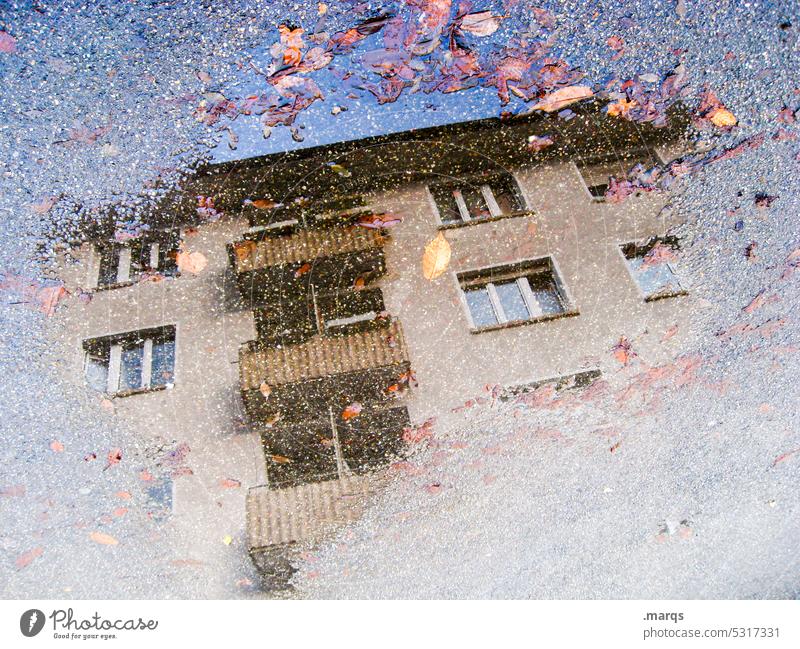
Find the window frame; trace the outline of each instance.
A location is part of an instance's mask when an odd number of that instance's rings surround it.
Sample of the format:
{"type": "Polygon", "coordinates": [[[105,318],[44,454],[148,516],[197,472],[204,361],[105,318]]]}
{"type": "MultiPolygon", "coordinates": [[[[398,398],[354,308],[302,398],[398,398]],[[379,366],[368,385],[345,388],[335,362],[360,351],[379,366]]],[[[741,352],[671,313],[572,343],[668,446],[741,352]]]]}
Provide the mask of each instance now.
{"type": "Polygon", "coordinates": [[[646,303],[658,301],[663,299],[688,295],[688,291],[672,263],[666,262],[667,266],[672,273],[678,288],[674,290],[661,291],[650,294],[645,293],[636,275],[636,271],[631,266],[630,259],[625,252],[625,248],[632,246],[639,248],[651,247],[658,243],[662,243],[680,250],[679,241],[676,237],[667,235],[663,236],[656,235],[643,239],[625,240],[616,244],[617,251],[621,258],[641,300],[646,303]]]}
{"type": "Polygon", "coordinates": [[[107,368],[106,387],[101,393],[109,397],[122,397],[174,388],[177,381],[178,329],[176,323],[111,334],[96,336],[82,340],[81,344],[82,354],[82,364],[84,379],[88,387],[96,388],[89,385],[86,375],[90,352],[89,346],[100,343],[109,345],[109,360],[107,368]],[[134,388],[120,389],[122,352],[125,345],[141,340],[142,353],[141,386],[134,388]],[[172,381],[161,384],[153,384],[152,376],[153,362],[153,343],[162,336],[169,336],[170,332],[173,345],[172,381]]]}
{"type": "Polygon", "coordinates": [[[574,300],[565,284],[555,259],[551,255],[538,258],[522,260],[508,264],[456,272],[455,279],[470,328],[470,333],[480,333],[580,315],[574,300]],[[556,313],[543,313],[539,304],[533,294],[528,277],[538,273],[548,273],[550,281],[554,284],[556,295],[563,310],[556,313]],[[519,290],[526,308],[529,314],[539,313],[524,319],[507,320],[505,310],[496,291],[496,284],[506,282],[513,279],[519,290]],[[465,287],[485,287],[497,322],[490,325],[476,326],[466,295],[465,287]]]}
{"type": "Polygon", "coordinates": [[[425,183],[425,189],[429,202],[436,217],[439,229],[449,229],[490,222],[502,219],[530,215],[532,212],[529,206],[529,202],[514,172],[507,170],[500,170],[484,176],[480,174],[467,174],[446,179],[440,179],[425,183]],[[492,186],[492,181],[503,176],[507,177],[513,185],[519,201],[520,208],[507,213],[501,211],[492,186]],[[467,183],[479,189],[489,212],[489,217],[475,218],[469,214],[469,210],[459,188],[467,183]],[[440,187],[448,187],[454,192],[454,198],[460,217],[460,221],[445,221],[442,216],[442,212],[436,198],[434,190],[440,187]],[[483,182],[470,183],[474,180],[483,182]]]}
{"type": "MultiPolygon", "coordinates": [[[[655,165],[661,165],[665,164],[662,156],[658,153],[654,147],[648,147],[628,149],[623,152],[629,155],[631,163],[629,169],[639,162],[655,165]]],[[[590,188],[599,185],[589,185],[580,166],[578,164],[575,159],[571,159],[570,163],[578,177],[586,195],[590,198],[593,203],[607,203],[605,196],[600,197],[592,194],[590,188]]],[[[611,164],[619,164],[619,158],[611,158],[605,157],[589,158],[581,161],[582,166],[588,168],[611,164]]]]}
{"type": "Polygon", "coordinates": [[[88,285],[95,291],[109,290],[132,285],[136,283],[143,272],[155,272],[167,277],[175,278],[180,276],[180,270],[176,267],[168,272],[158,267],[162,244],[158,237],[153,235],[162,234],[168,237],[173,235],[179,246],[183,234],[181,228],[168,228],[144,233],[140,236],[124,242],[112,241],[93,242],[91,246],[91,261],[89,267],[88,285]],[[111,248],[115,250],[116,262],[116,281],[107,283],[101,283],[101,274],[104,252],[104,248],[111,248]],[[134,269],[133,246],[136,242],[149,247],[149,271],[134,269]]]}

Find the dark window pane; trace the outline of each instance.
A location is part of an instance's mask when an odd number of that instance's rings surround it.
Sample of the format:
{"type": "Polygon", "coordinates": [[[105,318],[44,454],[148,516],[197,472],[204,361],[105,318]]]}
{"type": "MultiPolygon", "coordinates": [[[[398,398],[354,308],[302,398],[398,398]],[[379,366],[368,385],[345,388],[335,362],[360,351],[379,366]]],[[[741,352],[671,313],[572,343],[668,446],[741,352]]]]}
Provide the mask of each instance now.
{"type": "Polygon", "coordinates": [[[499,283],[494,286],[504,313],[507,321],[527,320],[530,316],[516,281],[513,280],[509,282],[499,283]]]}
{"type": "Polygon", "coordinates": [[[469,215],[471,219],[482,219],[491,216],[491,215],[480,185],[464,186],[460,189],[462,197],[466,205],[469,215]]]}
{"type": "Polygon", "coordinates": [[[88,385],[92,388],[100,392],[106,392],[108,388],[108,376],[110,357],[110,344],[106,341],[93,341],[85,346],[86,357],[85,362],[85,374],[88,385]]]}
{"type": "Polygon", "coordinates": [[[456,202],[452,187],[450,188],[440,186],[432,189],[432,192],[439,211],[441,221],[445,224],[462,222],[462,218],[456,202]]]}
{"type": "Polygon", "coordinates": [[[119,246],[113,245],[105,245],[100,250],[100,263],[98,281],[98,286],[109,286],[117,283],[120,251],[119,246]]]}
{"type": "Polygon", "coordinates": [[[564,312],[564,307],[557,287],[550,272],[540,272],[528,277],[528,280],[532,295],[538,305],[543,315],[555,314],[564,312]]]}
{"type": "Polygon", "coordinates": [[[524,209],[523,201],[517,185],[513,177],[509,175],[504,174],[493,180],[490,184],[495,200],[500,210],[500,214],[509,214],[524,209]]]}
{"type": "Polygon", "coordinates": [[[604,198],[606,193],[608,189],[608,183],[599,184],[588,186],[589,193],[595,198],[604,198]]]}
{"type": "Polygon", "coordinates": [[[479,288],[470,288],[465,290],[465,294],[475,328],[478,328],[492,325],[498,323],[498,321],[490,301],[487,289],[484,286],[479,288]]]}
{"type": "Polygon", "coordinates": [[[174,375],[175,347],[174,339],[161,340],[163,341],[154,340],[152,354],[151,377],[151,386],[161,386],[173,383],[174,375]]]}
{"type": "Polygon", "coordinates": [[[139,342],[138,343],[127,345],[122,348],[119,384],[119,390],[122,391],[141,388],[142,384],[143,350],[143,343],[139,342]]]}

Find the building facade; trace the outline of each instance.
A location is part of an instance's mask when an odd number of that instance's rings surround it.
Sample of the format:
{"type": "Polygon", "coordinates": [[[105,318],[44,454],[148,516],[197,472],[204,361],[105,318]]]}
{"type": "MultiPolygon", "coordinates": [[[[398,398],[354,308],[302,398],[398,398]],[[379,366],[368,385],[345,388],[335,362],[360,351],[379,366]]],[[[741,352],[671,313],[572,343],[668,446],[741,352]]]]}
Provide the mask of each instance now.
{"type": "Polygon", "coordinates": [[[637,354],[655,365],[688,333],[664,336],[689,317],[681,297],[690,289],[672,262],[681,243],[670,232],[678,223],[664,208],[664,195],[643,193],[618,204],[605,199],[610,177],[624,177],[636,163],[652,168],[680,154],[680,119],[672,129],[650,129],[604,118],[591,109],[565,123],[548,119],[487,120],[209,166],[160,207],[145,235],[121,242],[106,238],[77,244],[62,272],[68,288],[91,292],[91,302],[57,316],[70,333],[68,376],[106,395],[117,415],[142,432],[142,438],[189,444],[194,471],[167,484],[174,525],[203,530],[186,541],[212,560],[231,561],[218,545],[221,535],[238,534],[270,587],[282,587],[291,573],[292,552],[307,547],[359,515],[370,494],[381,488],[385,467],[406,454],[409,431],[434,417],[437,431],[459,426],[459,408],[491,386],[515,395],[551,379],[563,386],[616,372],[611,348],[624,337],[637,340],[637,354]],[[218,484],[232,478],[251,489],[228,490],[219,506],[218,484]],[[537,151],[528,146],[531,138],[549,138],[554,144],[537,151]]]}

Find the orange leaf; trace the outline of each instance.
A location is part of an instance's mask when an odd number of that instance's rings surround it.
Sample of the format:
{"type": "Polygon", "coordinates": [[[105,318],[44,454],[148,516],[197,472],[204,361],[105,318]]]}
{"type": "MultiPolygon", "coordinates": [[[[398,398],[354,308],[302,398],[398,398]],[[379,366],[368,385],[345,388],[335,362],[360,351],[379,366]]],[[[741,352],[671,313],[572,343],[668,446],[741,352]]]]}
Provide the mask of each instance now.
{"type": "Polygon", "coordinates": [[[342,413],[342,418],[346,421],[356,417],[360,414],[363,408],[361,404],[356,401],[345,408],[342,413]]]}
{"type": "Polygon", "coordinates": [[[116,496],[122,499],[127,500],[131,499],[132,496],[131,496],[130,492],[124,491],[118,491],[117,493],[116,491],[116,496]]]}
{"type": "Polygon", "coordinates": [[[286,464],[291,463],[294,461],[293,460],[287,457],[280,455],[271,455],[271,458],[273,462],[280,464],[286,464]]]}
{"type": "Polygon", "coordinates": [[[106,545],[118,545],[118,540],[111,535],[100,532],[95,531],[90,533],[90,539],[95,542],[99,544],[106,545]]]}
{"type": "Polygon", "coordinates": [[[233,247],[235,256],[239,262],[246,261],[257,248],[256,242],[250,240],[246,240],[235,243],[233,247]]]}
{"type": "Polygon", "coordinates": [[[422,271],[425,278],[431,281],[442,275],[446,270],[449,264],[451,256],[451,248],[449,243],[441,231],[435,238],[426,245],[422,260],[422,271]]]}
{"type": "Polygon", "coordinates": [[[181,247],[176,256],[176,262],[180,271],[194,274],[198,274],[204,270],[207,265],[207,258],[201,252],[189,252],[182,248],[181,247]]]}
{"type": "Polygon", "coordinates": [[[123,516],[128,512],[128,508],[124,507],[119,507],[114,509],[112,513],[113,513],[114,516],[119,517],[123,516]]]}
{"type": "Polygon", "coordinates": [[[532,107],[535,109],[542,110],[546,112],[553,112],[558,111],[567,106],[578,101],[592,97],[594,93],[588,86],[568,86],[570,87],[561,88],[547,95],[532,107]]]}
{"type": "Polygon", "coordinates": [[[239,480],[227,478],[227,479],[220,480],[220,485],[224,488],[237,488],[241,487],[241,483],[239,480]]]}
{"type": "Polygon", "coordinates": [[[51,442],[50,447],[52,451],[57,452],[62,452],[66,449],[64,449],[64,445],[58,440],[55,440],[51,442]]]}

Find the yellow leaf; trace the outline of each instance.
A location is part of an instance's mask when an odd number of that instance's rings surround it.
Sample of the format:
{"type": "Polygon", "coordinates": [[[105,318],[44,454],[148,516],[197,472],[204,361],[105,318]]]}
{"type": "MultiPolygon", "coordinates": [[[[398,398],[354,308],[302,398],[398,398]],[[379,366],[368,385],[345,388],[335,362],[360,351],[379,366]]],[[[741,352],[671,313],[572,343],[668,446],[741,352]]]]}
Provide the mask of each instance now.
{"type": "Polygon", "coordinates": [[[552,93],[547,95],[532,107],[538,109],[547,112],[555,112],[573,103],[593,96],[593,91],[587,86],[571,86],[559,89],[552,93]]]}
{"type": "Polygon", "coordinates": [[[736,117],[728,110],[724,108],[720,108],[714,112],[710,119],[713,124],[718,127],[723,128],[735,126],[737,123],[736,117]]]}
{"type": "Polygon", "coordinates": [[[99,544],[108,545],[118,545],[118,540],[112,536],[101,532],[90,532],[90,539],[95,542],[99,544]]]}
{"type": "Polygon", "coordinates": [[[229,535],[225,535],[227,536],[223,537],[222,542],[226,545],[231,545],[233,538],[229,535]]]}
{"type": "Polygon", "coordinates": [[[451,256],[451,247],[441,231],[435,238],[426,245],[422,260],[422,268],[423,276],[429,280],[433,280],[442,275],[446,270],[449,264],[451,256]]]}
{"type": "Polygon", "coordinates": [[[207,259],[201,252],[189,252],[182,248],[178,252],[176,258],[176,262],[180,271],[194,274],[198,274],[204,270],[207,264],[207,259]]]}

